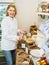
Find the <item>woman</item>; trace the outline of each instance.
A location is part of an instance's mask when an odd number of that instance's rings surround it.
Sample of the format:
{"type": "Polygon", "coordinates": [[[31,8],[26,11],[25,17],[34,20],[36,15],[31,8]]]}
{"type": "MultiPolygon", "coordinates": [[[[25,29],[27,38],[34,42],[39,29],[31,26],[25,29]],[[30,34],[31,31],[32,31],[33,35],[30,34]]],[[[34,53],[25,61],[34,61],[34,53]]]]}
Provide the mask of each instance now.
{"type": "MultiPolygon", "coordinates": [[[[7,63],[7,65],[12,65],[13,63],[14,58],[15,54],[14,56],[16,47],[16,42],[17,40],[21,40],[23,38],[19,36],[17,36],[18,27],[17,29],[17,22],[15,18],[16,14],[17,14],[16,7],[15,6],[11,4],[12,5],[8,5],[7,9],[7,13],[5,18],[3,20],[1,25],[2,29],[2,35],[1,48],[2,49],[6,59],[7,63]]],[[[24,33],[24,30],[21,30],[21,33],[24,33]]]]}

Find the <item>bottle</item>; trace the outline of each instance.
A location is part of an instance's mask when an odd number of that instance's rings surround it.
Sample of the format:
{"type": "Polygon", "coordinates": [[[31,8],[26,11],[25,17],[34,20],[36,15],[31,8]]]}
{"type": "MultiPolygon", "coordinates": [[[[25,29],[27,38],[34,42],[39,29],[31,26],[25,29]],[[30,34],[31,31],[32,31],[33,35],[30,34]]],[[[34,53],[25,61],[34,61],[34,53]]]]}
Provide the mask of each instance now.
{"type": "Polygon", "coordinates": [[[28,47],[26,45],[25,51],[28,55],[28,47]]]}
{"type": "Polygon", "coordinates": [[[39,13],[40,12],[42,12],[42,9],[40,4],[38,4],[39,13]]]}

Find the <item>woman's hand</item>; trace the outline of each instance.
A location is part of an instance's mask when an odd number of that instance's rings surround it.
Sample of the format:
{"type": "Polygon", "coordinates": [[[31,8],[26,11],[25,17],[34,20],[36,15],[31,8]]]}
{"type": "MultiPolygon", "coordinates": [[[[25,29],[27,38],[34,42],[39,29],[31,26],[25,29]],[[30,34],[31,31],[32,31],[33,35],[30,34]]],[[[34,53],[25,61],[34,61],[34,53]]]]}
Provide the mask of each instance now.
{"type": "Polygon", "coordinates": [[[22,36],[19,36],[19,41],[24,41],[24,37],[23,39],[22,36]]]}
{"type": "Polygon", "coordinates": [[[20,31],[22,34],[26,34],[26,30],[25,29],[21,29],[20,31]]]}

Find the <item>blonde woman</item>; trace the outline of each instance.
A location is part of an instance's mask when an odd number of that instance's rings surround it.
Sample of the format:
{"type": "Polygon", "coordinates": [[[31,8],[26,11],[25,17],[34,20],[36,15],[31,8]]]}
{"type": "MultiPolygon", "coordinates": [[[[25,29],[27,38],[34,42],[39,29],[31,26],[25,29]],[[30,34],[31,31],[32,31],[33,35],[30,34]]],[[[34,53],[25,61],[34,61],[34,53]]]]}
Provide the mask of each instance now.
{"type": "MultiPolygon", "coordinates": [[[[17,19],[16,21],[15,17],[17,13],[15,5],[9,4],[11,5],[8,5],[7,10],[6,14],[7,13],[5,18],[3,20],[1,25],[2,31],[2,35],[1,48],[2,49],[6,59],[7,63],[7,65],[12,65],[13,63],[14,58],[15,60],[14,55],[15,57],[14,53],[15,55],[15,50],[17,46],[16,43],[17,40],[21,40],[23,38],[19,36],[17,36],[18,27],[17,26],[17,19]]],[[[24,33],[24,30],[21,30],[21,33],[24,33]]]]}

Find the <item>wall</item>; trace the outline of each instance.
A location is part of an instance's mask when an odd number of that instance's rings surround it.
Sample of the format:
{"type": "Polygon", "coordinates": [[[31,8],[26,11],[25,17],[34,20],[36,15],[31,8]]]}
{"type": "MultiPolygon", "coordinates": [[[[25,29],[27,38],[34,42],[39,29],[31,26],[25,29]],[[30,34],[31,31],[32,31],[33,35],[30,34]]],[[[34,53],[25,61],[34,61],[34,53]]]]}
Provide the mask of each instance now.
{"type": "Polygon", "coordinates": [[[41,3],[41,1],[45,1],[49,2],[49,0],[40,0],[41,3]]]}
{"type": "Polygon", "coordinates": [[[45,19],[40,19],[42,18],[35,13],[35,8],[37,7],[38,3],[40,3],[42,1],[48,1],[49,3],[49,0],[16,0],[16,4],[17,12],[17,16],[18,24],[19,28],[25,28],[28,32],[31,25],[36,24],[38,27],[42,22],[43,24],[43,21],[47,20],[47,16],[45,19]]]}
{"type": "Polygon", "coordinates": [[[17,12],[17,17],[19,28],[24,28],[29,31],[29,27],[32,25],[38,23],[36,22],[40,23],[38,21],[39,17],[38,16],[35,12],[35,7],[36,9],[38,2],[39,4],[39,0],[16,0],[16,4],[17,12]]]}
{"type": "Polygon", "coordinates": [[[14,2],[14,0],[0,0],[0,2],[14,2]]]}

